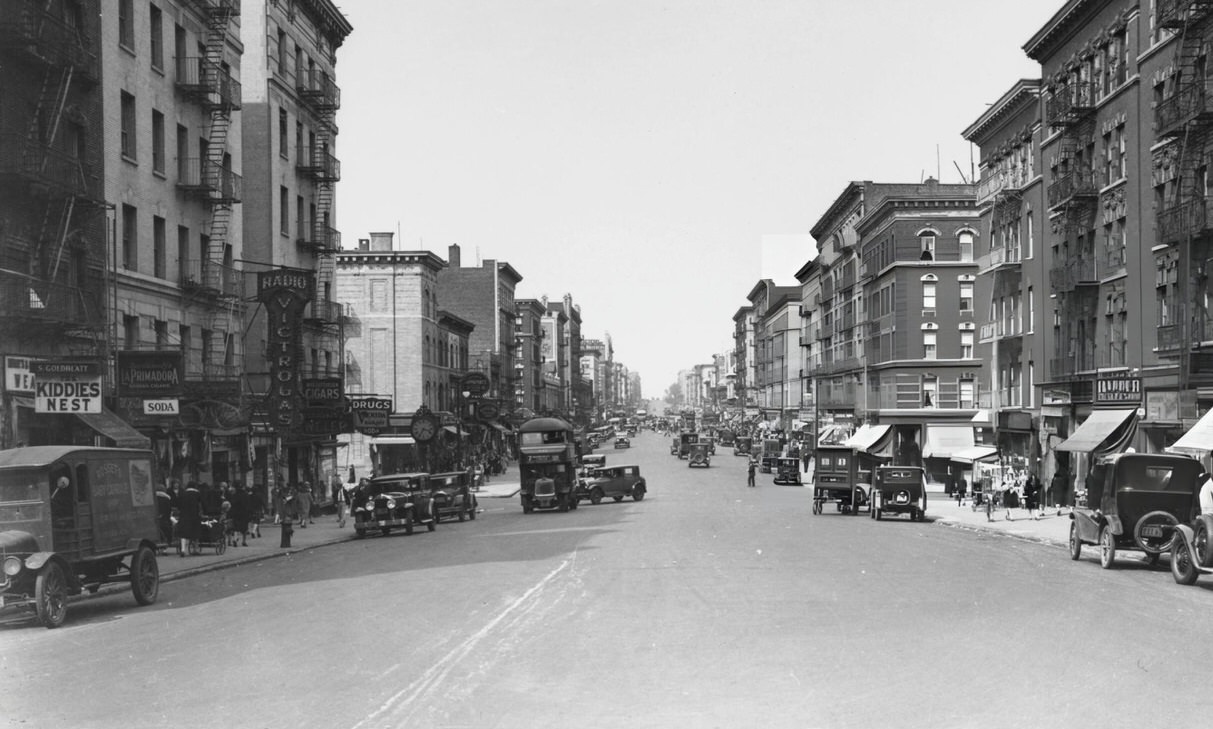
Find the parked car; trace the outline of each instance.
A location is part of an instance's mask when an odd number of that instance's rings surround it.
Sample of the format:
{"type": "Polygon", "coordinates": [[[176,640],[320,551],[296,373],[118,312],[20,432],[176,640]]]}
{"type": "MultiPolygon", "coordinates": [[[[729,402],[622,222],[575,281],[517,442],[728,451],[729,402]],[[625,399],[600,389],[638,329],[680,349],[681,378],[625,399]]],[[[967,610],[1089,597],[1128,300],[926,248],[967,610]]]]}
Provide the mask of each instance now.
{"type": "Polygon", "coordinates": [[[629,438],[623,436],[619,436],[615,441],[614,446],[615,449],[624,449],[630,447],[630,442],[629,438]]]}
{"type": "Polygon", "coordinates": [[[673,436],[670,451],[670,455],[680,456],[680,438],[677,436],[673,436]]]}
{"type": "Polygon", "coordinates": [[[351,510],[354,517],[354,527],[357,537],[363,537],[371,530],[378,529],[385,537],[394,529],[403,529],[406,534],[412,534],[416,524],[424,524],[429,531],[434,531],[437,523],[435,516],[434,501],[428,485],[429,473],[402,473],[371,478],[367,485],[356,488],[352,497],[351,510]]]}
{"type": "Polygon", "coordinates": [[[749,436],[736,436],[733,447],[733,454],[736,456],[746,456],[751,455],[753,446],[753,439],[749,436]]]}
{"type": "Polygon", "coordinates": [[[433,501],[434,521],[438,524],[443,518],[456,517],[459,521],[476,520],[478,504],[475,493],[468,482],[468,475],[466,471],[456,471],[429,475],[428,482],[431,496],[433,501]]]}
{"type": "Polygon", "coordinates": [[[1101,457],[1096,460],[1086,481],[1086,496],[1072,511],[1069,541],[1071,559],[1078,560],[1084,544],[1098,545],[1100,566],[1106,569],[1112,568],[1119,550],[1129,549],[1143,551],[1151,562],[1157,561],[1162,553],[1171,549],[1176,525],[1191,523],[1197,513],[1198,477],[1204,467],[1191,457],[1167,454],[1125,453],[1101,457]]]}
{"type": "Polygon", "coordinates": [[[798,458],[782,457],[777,460],[775,469],[774,484],[801,484],[800,462],[798,458]]]}
{"type": "Polygon", "coordinates": [[[921,521],[926,517],[927,501],[924,470],[919,467],[897,466],[878,466],[873,470],[870,496],[870,516],[877,521],[890,514],[908,514],[912,521],[921,521]]]}
{"type": "Polygon", "coordinates": [[[129,582],[135,601],[142,606],[154,603],[158,595],[159,581],[157,546],[160,536],[157,513],[155,458],[151,451],[73,446],[37,446],[0,451],[0,558],[4,562],[0,579],[0,608],[29,610],[45,628],[57,628],[66,620],[69,596],[96,591],[105,583],[129,582]]]}
{"type": "Polygon", "coordinates": [[[579,491],[578,499],[587,499],[593,504],[599,504],[603,498],[609,497],[619,502],[628,495],[636,501],[642,501],[647,491],[647,485],[638,465],[616,465],[597,468],[579,491]]]}
{"type": "Polygon", "coordinates": [[[700,442],[691,445],[688,460],[688,467],[710,467],[710,460],[711,450],[709,444],[705,442],[700,442]]]}

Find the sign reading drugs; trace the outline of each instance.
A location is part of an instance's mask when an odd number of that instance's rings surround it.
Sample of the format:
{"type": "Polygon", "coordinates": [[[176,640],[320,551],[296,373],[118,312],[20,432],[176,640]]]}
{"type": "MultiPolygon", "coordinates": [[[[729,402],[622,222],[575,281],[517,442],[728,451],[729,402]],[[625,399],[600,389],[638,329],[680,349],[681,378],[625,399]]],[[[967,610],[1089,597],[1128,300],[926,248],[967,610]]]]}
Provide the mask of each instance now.
{"type": "Polygon", "coordinates": [[[99,364],[94,362],[65,362],[44,361],[31,363],[34,381],[35,413],[64,413],[77,414],[102,412],[102,372],[99,364]]]}
{"type": "Polygon", "coordinates": [[[301,422],[302,391],[300,377],[301,328],[303,311],[314,294],[315,282],[313,272],[290,270],[275,270],[258,273],[257,299],[265,306],[268,321],[267,352],[271,381],[267,404],[269,410],[271,427],[280,432],[294,430],[301,422]]]}

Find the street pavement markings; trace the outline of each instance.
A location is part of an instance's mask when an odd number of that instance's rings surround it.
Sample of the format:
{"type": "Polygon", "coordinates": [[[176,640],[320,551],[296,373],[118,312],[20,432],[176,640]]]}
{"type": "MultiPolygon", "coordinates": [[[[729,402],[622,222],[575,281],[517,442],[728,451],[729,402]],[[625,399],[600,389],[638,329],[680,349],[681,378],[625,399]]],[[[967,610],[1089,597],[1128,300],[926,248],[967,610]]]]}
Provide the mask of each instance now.
{"type": "Polygon", "coordinates": [[[410,685],[392,696],[374,712],[357,723],[350,729],[366,729],[370,727],[389,726],[393,727],[410,726],[413,712],[424,707],[432,695],[448,688],[442,685],[447,676],[484,640],[505,624],[506,628],[531,612],[545,607],[540,600],[545,589],[572,566],[576,556],[575,552],[572,558],[566,559],[522,595],[504,608],[485,626],[451,650],[410,685]]]}

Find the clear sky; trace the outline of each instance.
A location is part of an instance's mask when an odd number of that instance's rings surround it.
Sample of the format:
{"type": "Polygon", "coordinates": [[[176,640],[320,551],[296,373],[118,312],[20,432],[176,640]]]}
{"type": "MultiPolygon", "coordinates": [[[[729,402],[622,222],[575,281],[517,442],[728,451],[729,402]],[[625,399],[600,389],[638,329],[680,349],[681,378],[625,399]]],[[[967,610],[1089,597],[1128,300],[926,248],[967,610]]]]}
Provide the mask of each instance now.
{"type": "Polygon", "coordinates": [[[372,231],[397,231],[397,249],[433,251],[445,259],[449,245],[460,244],[465,266],[486,258],[508,261],[523,277],[518,297],[558,299],[568,292],[581,307],[584,337],[612,336],[617,359],[641,374],[645,397],[659,397],[679,372],[731,346],[732,316],[761,277],[792,285],[794,271],[814,255],[810,229],[849,181],[916,182],[930,175],[950,183],[971,175],[978,160],[960,133],[1019,79],[1040,76],[1021,46],[1062,7],[1062,0],[499,0],[347,0],[337,3],[355,28],[338,53],[337,77],[342,91],[337,152],[344,170],[337,197],[337,219],[347,248],[372,231]]]}

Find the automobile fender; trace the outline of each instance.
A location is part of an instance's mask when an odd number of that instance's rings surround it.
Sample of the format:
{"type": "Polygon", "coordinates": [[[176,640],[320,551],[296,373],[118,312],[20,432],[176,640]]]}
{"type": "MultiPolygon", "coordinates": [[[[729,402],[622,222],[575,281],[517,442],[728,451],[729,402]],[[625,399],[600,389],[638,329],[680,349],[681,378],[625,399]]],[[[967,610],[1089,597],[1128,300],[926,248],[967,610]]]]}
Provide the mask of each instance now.
{"type": "Polygon", "coordinates": [[[1104,515],[1104,520],[1108,528],[1113,535],[1119,536],[1124,534],[1123,524],[1119,516],[1115,515],[1104,515]]]}
{"type": "Polygon", "coordinates": [[[25,568],[33,572],[38,572],[47,564],[51,562],[57,562],[61,567],[71,592],[79,592],[80,584],[76,572],[65,558],[53,552],[37,552],[28,556],[24,562],[25,568]]]}
{"type": "MultiPolygon", "coordinates": [[[[1173,529],[1173,540],[1180,540],[1185,543],[1195,556],[1195,547],[1194,543],[1195,531],[1192,526],[1183,524],[1177,524],[1173,529]]],[[[1171,549],[1175,548],[1174,542],[1171,549]]]]}

